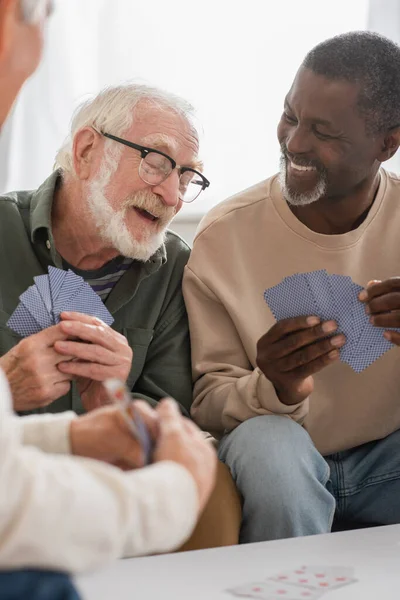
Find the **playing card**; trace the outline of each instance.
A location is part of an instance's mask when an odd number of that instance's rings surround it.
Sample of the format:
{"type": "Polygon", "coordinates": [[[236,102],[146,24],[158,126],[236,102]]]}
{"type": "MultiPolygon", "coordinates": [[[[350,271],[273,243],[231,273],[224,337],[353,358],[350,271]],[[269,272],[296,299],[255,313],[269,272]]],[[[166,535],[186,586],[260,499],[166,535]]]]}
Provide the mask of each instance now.
{"type": "Polygon", "coordinates": [[[43,329],[60,322],[60,313],[66,310],[79,312],[98,317],[110,326],[113,322],[113,318],[103,303],[101,299],[85,281],[71,270],[65,271],[49,266],[47,275],[34,276],[35,285],[30,286],[20,297],[20,303],[6,324],[17,333],[24,337],[37,333],[43,329]]]}
{"type": "Polygon", "coordinates": [[[369,316],[365,310],[365,304],[358,299],[358,295],[363,288],[352,282],[353,290],[353,301],[351,313],[351,317],[353,325],[353,331],[351,339],[351,343],[346,354],[342,356],[342,360],[350,365],[356,373],[360,373],[393,347],[393,344],[383,337],[385,329],[374,326],[369,322],[369,316]]]}
{"type": "Polygon", "coordinates": [[[50,315],[36,287],[37,286],[30,286],[20,297],[21,302],[34,318],[37,323],[43,328],[50,327],[53,323],[52,317],[50,315]]]}
{"type": "Polygon", "coordinates": [[[345,362],[349,364],[356,373],[360,373],[364,370],[389,350],[395,346],[383,337],[383,330],[380,330],[376,335],[377,339],[374,345],[370,347],[360,347],[358,351],[356,350],[352,352],[349,356],[342,359],[345,362]]]}
{"type": "Polygon", "coordinates": [[[248,583],[225,591],[237,597],[242,597],[255,598],[265,600],[315,600],[321,597],[322,593],[318,590],[310,589],[304,589],[294,586],[286,585],[288,584],[272,581],[262,581],[260,582],[248,583]]]}
{"type": "Polygon", "coordinates": [[[331,289],[329,274],[324,270],[315,271],[304,273],[304,276],[309,286],[317,307],[317,315],[324,321],[333,320],[337,320],[337,313],[336,306],[331,289]]]}
{"type": "Polygon", "coordinates": [[[131,409],[133,415],[133,419],[136,425],[138,432],[139,436],[139,440],[144,454],[145,460],[145,464],[149,464],[151,460],[151,457],[153,449],[153,445],[151,437],[148,429],[146,425],[141,416],[133,405],[131,409]]]}
{"type": "Polygon", "coordinates": [[[303,566],[291,571],[285,571],[269,578],[269,579],[289,585],[326,592],[328,590],[335,589],[355,582],[353,567],[303,566]]]}
{"type": "Polygon", "coordinates": [[[63,311],[63,307],[67,305],[72,298],[74,298],[82,288],[83,286],[87,285],[82,277],[75,274],[72,270],[68,270],[62,283],[62,285],[53,306],[53,313],[59,315],[63,311]]]}
{"type": "Polygon", "coordinates": [[[365,310],[365,305],[359,301],[358,296],[363,288],[352,281],[350,277],[336,274],[330,275],[323,269],[321,270],[293,275],[284,279],[280,284],[265,290],[264,298],[277,321],[291,317],[317,315],[323,320],[335,320],[339,326],[334,335],[342,333],[346,336],[346,342],[340,350],[340,359],[351,367],[355,372],[360,373],[386,352],[394,346],[383,337],[384,329],[371,325],[365,310]]]}
{"type": "MultiPolygon", "coordinates": [[[[51,295],[52,309],[54,312],[54,306],[57,299],[67,272],[57,268],[50,266],[48,267],[49,279],[50,291],[51,295]]],[[[60,321],[59,314],[57,315],[53,313],[56,324],[60,321]]]]}
{"type": "Polygon", "coordinates": [[[103,384],[110,398],[113,403],[118,403],[121,409],[121,413],[128,426],[134,438],[138,440],[143,451],[146,465],[150,463],[152,459],[153,445],[152,439],[149,431],[143,419],[132,402],[132,397],[129,389],[123,382],[114,378],[104,380],[103,384]]]}
{"type": "Polygon", "coordinates": [[[284,319],[301,316],[309,316],[317,314],[317,307],[309,286],[306,279],[303,274],[296,274],[285,278],[281,283],[264,291],[264,298],[277,321],[284,319]]]}
{"type": "Polygon", "coordinates": [[[21,302],[17,307],[8,321],[7,326],[21,336],[26,337],[33,334],[38,333],[42,328],[35,320],[31,314],[21,302]]]}
{"type": "MultiPolygon", "coordinates": [[[[50,316],[52,316],[52,306],[50,288],[49,277],[46,273],[46,275],[35,276],[34,279],[35,284],[42,299],[50,316]]],[[[54,322],[54,316],[53,319],[54,322]]]]}
{"type": "Polygon", "coordinates": [[[335,275],[329,275],[330,284],[336,307],[336,317],[338,324],[338,333],[343,333],[346,338],[346,344],[340,349],[341,359],[344,360],[351,353],[356,335],[354,327],[353,304],[358,302],[357,295],[362,288],[353,282],[349,276],[335,275]]]}
{"type": "Polygon", "coordinates": [[[352,311],[353,333],[352,339],[353,349],[356,347],[359,347],[359,341],[361,337],[362,332],[368,324],[368,317],[365,311],[365,305],[358,300],[358,295],[363,288],[353,282],[353,290],[354,298],[351,311],[352,311]]]}
{"type": "Polygon", "coordinates": [[[65,311],[71,311],[78,312],[98,317],[108,325],[112,324],[114,319],[113,318],[103,303],[101,299],[92,289],[86,282],[85,285],[79,289],[78,293],[63,306],[57,316],[56,312],[54,317],[59,318],[59,313],[65,311]]]}
{"type": "Polygon", "coordinates": [[[371,324],[369,320],[370,316],[365,313],[365,305],[359,301],[363,308],[365,315],[364,327],[359,338],[358,345],[354,350],[355,355],[359,353],[360,347],[363,351],[367,350],[370,351],[370,356],[376,353],[377,358],[382,354],[392,348],[393,344],[384,338],[383,334],[386,329],[381,327],[377,327],[371,324]]]}

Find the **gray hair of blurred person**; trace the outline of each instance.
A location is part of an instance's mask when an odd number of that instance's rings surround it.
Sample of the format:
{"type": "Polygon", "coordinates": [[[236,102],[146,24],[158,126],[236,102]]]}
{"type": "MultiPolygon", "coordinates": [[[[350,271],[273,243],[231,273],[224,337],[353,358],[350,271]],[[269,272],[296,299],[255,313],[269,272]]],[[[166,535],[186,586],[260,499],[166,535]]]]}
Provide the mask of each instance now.
{"type": "MultiPolygon", "coordinates": [[[[72,120],[70,134],[56,154],[54,168],[59,168],[64,175],[75,176],[72,153],[74,136],[79,130],[87,126],[92,127],[99,132],[106,132],[121,137],[132,125],[134,118],[135,107],[143,101],[162,110],[175,112],[187,121],[196,138],[198,138],[197,130],[194,124],[194,110],[191,104],[182,98],[158,88],[142,84],[131,83],[106,88],[95,97],[81,105],[77,110],[72,120]]],[[[103,166],[107,165],[107,174],[102,172],[106,179],[116,170],[123,148],[120,144],[116,144],[111,140],[105,140],[105,153],[103,166]]]]}
{"type": "Polygon", "coordinates": [[[50,11],[50,9],[53,4],[53,0],[20,0],[20,4],[23,18],[26,23],[35,24],[40,22],[44,20],[46,16],[50,11]]]}

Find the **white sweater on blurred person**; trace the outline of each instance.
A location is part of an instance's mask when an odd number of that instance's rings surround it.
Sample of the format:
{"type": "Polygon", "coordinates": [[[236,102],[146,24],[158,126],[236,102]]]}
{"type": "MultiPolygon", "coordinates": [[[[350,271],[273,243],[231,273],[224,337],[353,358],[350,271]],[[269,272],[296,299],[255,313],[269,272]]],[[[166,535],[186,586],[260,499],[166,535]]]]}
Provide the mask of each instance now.
{"type": "Polygon", "coordinates": [[[98,461],[70,456],[69,429],[74,413],[21,417],[16,417],[12,412],[11,396],[6,378],[0,370],[0,569],[33,567],[75,572],[91,569],[120,556],[132,556],[173,550],[184,542],[195,526],[198,508],[198,497],[194,480],[185,468],[174,463],[165,461],[136,471],[123,472],[116,468],[98,461]]]}

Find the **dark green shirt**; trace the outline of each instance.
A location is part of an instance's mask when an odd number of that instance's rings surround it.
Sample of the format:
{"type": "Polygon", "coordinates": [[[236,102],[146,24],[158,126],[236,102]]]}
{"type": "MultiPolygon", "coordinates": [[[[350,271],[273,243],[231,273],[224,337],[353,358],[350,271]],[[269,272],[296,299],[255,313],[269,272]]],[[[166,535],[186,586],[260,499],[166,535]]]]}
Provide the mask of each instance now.
{"type": "MultiPolygon", "coordinates": [[[[164,396],[172,396],[180,403],[184,412],[188,412],[192,399],[189,332],[185,308],[181,290],[182,274],[191,249],[177,234],[168,231],[165,244],[145,263],[135,261],[117,283],[105,301],[106,306],[115,319],[112,327],[126,337],[133,351],[132,367],[127,383],[135,395],[146,399],[153,405],[164,396]]],[[[49,264],[63,269],[62,259],[55,249],[51,228],[51,210],[55,187],[60,181],[59,173],[55,172],[35,191],[13,192],[0,197],[0,355],[4,354],[22,339],[7,327],[6,323],[19,302],[19,296],[34,282],[32,277],[46,273],[49,264]]],[[[78,413],[84,412],[78,392],[73,384],[70,394],[57,400],[47,407],[33,412],[58,412],[71,409],[78,413]]]]}

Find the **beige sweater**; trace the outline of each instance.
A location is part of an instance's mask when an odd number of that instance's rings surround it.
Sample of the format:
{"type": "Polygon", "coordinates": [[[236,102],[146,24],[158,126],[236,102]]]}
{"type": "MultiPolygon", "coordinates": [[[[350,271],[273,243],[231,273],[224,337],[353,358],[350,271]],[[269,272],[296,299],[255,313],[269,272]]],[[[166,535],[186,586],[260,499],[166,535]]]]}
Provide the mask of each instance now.
{"type": "Polygon", "coordinates": [[[338,362],[326,368],[315,376],[315,389],[309,400],[294,406],[285,406],[279,400],[272,385],[256,366],[256,342],[276,322],[263,298],[263,289],[278,284],[286,275],[325,268],[329,273],[348,275],[357,283],[364,286],[371,280],[400,276],[400,178],[382,170],[382,178],[376,199],[366,219],[358,229],[345,234],[328,236],[312,232],[295,217],[282,197],[276,176],[225,201],[210,212],[201,223],[184,278],[184,293],[190,320],[193,368],[195,384],[192,414],[197,424],[219,436],[253,416],[269,414],[286,415],[303,424],[322,453],[329,454],[386,436],[400,427],[400,348],[393,348],[361,374],[354,373],[348,365],[338,362]]]}
{"type": "Polygon", "coordinates": [[[94,568],[119,557],[170,551],[181,545],[188,537],[197,523],[198,499],[195,481],[187,470],[178,464],[167,461],[134,471],[123,472],[112,466],[93,460],[70,456],[69,429],[74,413],[33,416],[18,418],[12,414],[10,392],[4,375],[0,370],[0,570],[27,567],[36,567],[73,572],[79,572],[94,568]]]}

